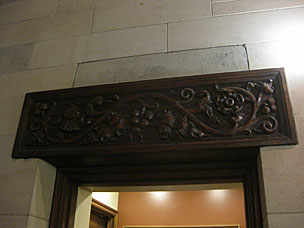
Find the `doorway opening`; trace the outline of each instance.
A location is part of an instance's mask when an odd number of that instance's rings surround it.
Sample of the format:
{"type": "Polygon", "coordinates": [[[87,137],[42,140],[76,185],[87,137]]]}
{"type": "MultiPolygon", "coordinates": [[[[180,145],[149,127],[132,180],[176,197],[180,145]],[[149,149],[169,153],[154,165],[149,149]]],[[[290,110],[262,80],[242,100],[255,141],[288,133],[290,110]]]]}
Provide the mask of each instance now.
{"type": "MultiPolygon", "coordinates": [[[[108,190],[116,190],[120,192],[93,192],[92,197],[92,208],[89,220],[91,225],[87,228],[102,228],[106,227],[102,219],[99,219],[100,222],[96,222],[95,205],[97,201],[101,205],[105,205],[115,211],[118,218],[114,225],[114,228],[137,228],[156,227],[154,228],[165,227],[217,227],[246,228],[246,218],[244,192],[242,183],[228,183],[226,184],[188,185],[166,186],[153,186],[137,188],[131,187],[105,188],[108,190]]],[[[76,216],[75,228],[78,228],[77,223],[79,218],[76,216]]],[[[86,189],[81,189],[81,191],[86,191],[86,189]]],[[[108,227],[112,227],[109,223],[108,227]]],[[[76,211],[80,210],[77,207],[76,211]]]]}
{"type": "MultiPolygon", "coordinates": [[[[122,154],[116,154],[105,156],[98,161],[99,167],[76,167],[58,168],[57,173],[50,224],[50,228],[56,228],[61,227],[70,228],[74,228],[78,187],[83,187],[88,189],[92,192],[101,191],[121,191],[112,189],[124,187],[138,189],[146,187],[146,191],[154,191],[150,187],[161,186],[183,186],[232,183],[242,183],[244,196],[246,220],[246,228],[263,228],[263,212],[265,207],[263,197],[263,181],[260,177],[258,170],[259,164],[259,147],[253,147],[249,148],[217,149],[208,149],[203,152],[199,151],[173,151],[169,153],[158,152],[137,154],[137,153],[124,155],[122,154]]],[[[95,159],[96,163],[96,157],[87,156],[85,162],[95,159]]],[[[64,160],[59,161],[64,163],[64,160]]]]}

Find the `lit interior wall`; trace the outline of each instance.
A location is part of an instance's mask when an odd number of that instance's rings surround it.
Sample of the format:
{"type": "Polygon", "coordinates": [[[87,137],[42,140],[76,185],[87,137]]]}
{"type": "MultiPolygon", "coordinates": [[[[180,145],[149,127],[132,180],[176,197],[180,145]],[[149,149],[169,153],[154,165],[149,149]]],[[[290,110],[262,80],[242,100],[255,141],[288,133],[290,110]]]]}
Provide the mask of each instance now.
{"type": "Polygon", "coordinates": [[[119,194],[118,192],[93,192],[92,194],[92,198],[93,198],[106,205],[116,210],[118,210],[118,206],[119,194]]]}
{"type": "Polygon", "coordinates": [[[186,191],[174,191],[162,192],[158,191],[154,192],[120,192],[119,207],[118,228],[123,228],[123,226],[146,226],[193,225],[220,225],[237,224],[244,228],[246,227],[246,222],[244,204],[244,194],[242,189],[220,189],[216,190],[186,191]]]}

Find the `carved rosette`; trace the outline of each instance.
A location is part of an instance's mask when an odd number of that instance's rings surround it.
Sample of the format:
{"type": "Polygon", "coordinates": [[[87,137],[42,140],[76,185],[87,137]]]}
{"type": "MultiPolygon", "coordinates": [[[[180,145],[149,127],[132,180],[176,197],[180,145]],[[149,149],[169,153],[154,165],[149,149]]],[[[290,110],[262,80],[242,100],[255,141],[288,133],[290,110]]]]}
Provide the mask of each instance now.
{"type": "Polygon", "coordinates": [[[25,140],[27,146],[46,146],[54,144],[58,145],[77,144],[81,145],[94,144],[110,144],[139,143],[160,142],[172,140],[197,140],[212,137],[275,134],[279,128],[274,82],[270,79],[265,81],[248,82],[232,86],[226,86],[222,83],[211,86],[199,86],[156,91],[152,93],[140,92],[129,94],[98,95],[71,99],[35,100],[31,111],[30,120],[25,140]]]}

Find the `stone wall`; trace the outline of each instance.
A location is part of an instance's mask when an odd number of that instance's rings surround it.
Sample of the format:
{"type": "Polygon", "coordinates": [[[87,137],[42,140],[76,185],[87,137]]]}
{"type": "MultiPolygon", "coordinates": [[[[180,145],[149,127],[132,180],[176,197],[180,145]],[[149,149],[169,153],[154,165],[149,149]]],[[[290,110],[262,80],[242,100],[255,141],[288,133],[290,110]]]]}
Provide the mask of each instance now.
{"type": "Polygon", "coordinates": [[[302,99],[304,82],[303,77],[302,60],[304,33],[304,0],[131,0],[0,0],[0,168],[0,228],[47,228],[56,169],[44,162],[35,159],[23,160],[14,160],[10,158],[25,93],[27,92],[147,79],[277,67],[285,67],[288,79],[288,83],[298,130],[300,145],[293,147],[279,147],[263,148],[261,154],[262,170],[264,179],[266,202],[264,221],[272,228],[302,228],[304,223],[304,174],[303,170],[304,156],[304,105],[302,99]]]}

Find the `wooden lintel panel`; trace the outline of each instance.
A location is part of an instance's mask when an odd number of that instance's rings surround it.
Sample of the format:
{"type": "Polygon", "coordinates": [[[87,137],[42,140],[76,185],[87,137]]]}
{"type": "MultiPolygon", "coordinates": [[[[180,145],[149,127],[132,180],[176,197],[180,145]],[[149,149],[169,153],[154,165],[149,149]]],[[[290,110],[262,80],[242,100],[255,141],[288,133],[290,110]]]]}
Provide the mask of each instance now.
{"type": "Polygon", "coordinates": [[[297,140],[294,121],[283,68],[196,76],[144,81],[50,91],[27,94],[25,101],[14,148],[13,157],[18,158],[38,157],[46,159],[54,157],[84,156],[106,154],[138,153],[151,152],[165,152],[185,150],[200,150],[208,148],[225,148],[296,144],[297,140]]]}

